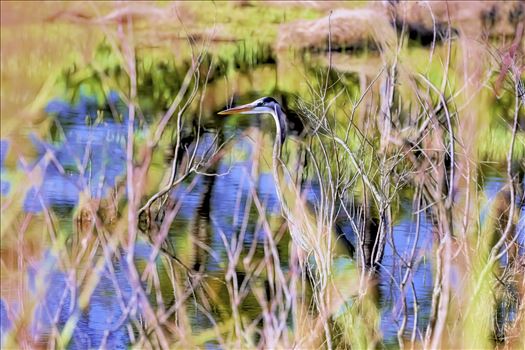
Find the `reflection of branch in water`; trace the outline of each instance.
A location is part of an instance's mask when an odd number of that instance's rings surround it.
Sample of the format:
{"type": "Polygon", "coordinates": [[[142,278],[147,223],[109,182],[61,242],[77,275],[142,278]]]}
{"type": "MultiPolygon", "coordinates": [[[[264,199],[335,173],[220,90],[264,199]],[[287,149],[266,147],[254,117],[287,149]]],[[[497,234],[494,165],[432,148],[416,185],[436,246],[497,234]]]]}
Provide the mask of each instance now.
{"type": "Polygon", "coordinates": [[[216,177],[207,175],[216,173],[225,150],[222,146],[214,147],[219,142],[223,142],[224,135],[219,132],[213,139],[211,146],[206,149],[198,161],[194,161],[198,145],[194,133],[181,137],[180,149],[182,149],[172,161],[177,163],[171,169],[180,169],[180,173],[187,174],[179,177],[185,179],[192,173],[197,174],[185,190],[188,194],[201,179],[204,183],[203,195],[197,210],[195,219],[192,223],[191,233],[195,243],[197,252],[195,266],[188,265],[176,256],[174,246],[168,236],[170,228],[184,202],[184,196],[177,199],[169,195],[169,190],[164,193],[165,199],[158,195],[155,199],[163,199],[155,213],[151,213],[148,207],[146,222],[141,221],[141,227],[146,237],[154,246],[154,250],[150,257],[150,262],[154,262],[159,252],[172,259],[186,270],[189,277],[194,277],[199,275],[200,266],[205,264],[207,245],[209,245],[209,217],[211,196],[216,177]],[[196,164],[193,169],[187,170],[191,163],[196,164]],[[204,164],[204,160],[209,161],[204,164]]]}
{"type": "MultiPolygon", "coordinates": [[[[138,215],[141,222],[141,229],[147,231],[152,223],[151,212],[151,207],[156,201],[161,200],[159,211],[166,205],[167,196],[172,189],[176,187],[188,178],[192,173],[208,175],[210,172],[203,173],[208,168],[219,162],[225,152],[226,142],[218,143],[219,135],[216,135],[211,143],[203,152],[204,156],[200,159],[196,159],[195,154],[197,147],[199,146],[198,137],[190,135],[182,137],[173,157],[170,175],[170,183],[152,196],[142,208],[138,211],[138,215]]],[[[156,219],[159,219],[159,213],[156,213],[156,219]]]]}
{"type": "Polygon", "coordinates": [[[203,272],[209,252],[208,253],[211,240],[210,219],[210,213],[211,209],[210,207],[211,199],[216,178],[215,176],[207,176],[203,178],[204,188],[200,202],[197,208],[190,232],[192,241],[195,248],[195,258],[193,262],[193,269],[196,271],[203,272]]]}
{"type": "MultiPolygon", "coordinates": [[[[196,250],[195,259],[193,263],[193,269],[196,271],[203,272],[206,264],[209,252],[211,239],[210,221],[211,201],[213,191],[216,179],[216,176],[203,176],[203,191],[195,215],[190,232],[196,250]]],[[[216,174],[218,169],[219,161],[217,160],[207,169],[207,173],[216,174]]],[[[223,134],[219,132],[219,139],[222,143],[223,134]]]]}

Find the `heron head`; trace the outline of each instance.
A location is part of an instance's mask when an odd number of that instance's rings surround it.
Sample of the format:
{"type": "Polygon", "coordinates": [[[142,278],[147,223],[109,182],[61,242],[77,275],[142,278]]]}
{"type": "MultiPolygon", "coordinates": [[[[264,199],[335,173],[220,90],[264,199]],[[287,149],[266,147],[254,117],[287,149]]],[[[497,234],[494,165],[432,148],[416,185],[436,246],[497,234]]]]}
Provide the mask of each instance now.
{"type": "Polygon", "coordinates": [[[219,115],[244,114],[258,114],[271,113],[275,111],[275,107],[278,106],[278,102],[274,98],[270,97],[264,97],[254,101],[250,103],[235,107],[234,107],[218,112],[219,115]]]}

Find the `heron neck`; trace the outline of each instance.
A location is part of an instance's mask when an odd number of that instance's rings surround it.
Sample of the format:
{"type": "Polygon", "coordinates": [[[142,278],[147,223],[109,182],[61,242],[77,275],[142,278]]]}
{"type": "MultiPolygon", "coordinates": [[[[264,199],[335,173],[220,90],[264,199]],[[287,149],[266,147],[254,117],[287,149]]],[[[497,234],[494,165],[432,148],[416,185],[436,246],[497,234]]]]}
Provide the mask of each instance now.
{"type": "Polygon", "coordinates": [[[284,210],[285,206],[283,201],[283,197],[281,191],[281,185],[280,172],[282,176],[283,175],[280,171],[282,148],[283,143],[284,139],[283,134],[283,123],[281,122],[282,118],[280,115],[282,111],[279,107],[275,106],[271,114],[274,120],[276,128],[276,133],[274,141],[273,154],[272,153],[273,163],[273,172],[274,180],[276,184],[276,192],[280,202],[282,203],[284,210]]]}
{"type": "Polygon", "coordinates": [[[287,126],[286,120],[286,116],[279,105],[276,105],[272,114],[276,125],[276,134],[274,148],[274,155],[281,156],[282,146],[284,142],[286,136],[287,126]]]}

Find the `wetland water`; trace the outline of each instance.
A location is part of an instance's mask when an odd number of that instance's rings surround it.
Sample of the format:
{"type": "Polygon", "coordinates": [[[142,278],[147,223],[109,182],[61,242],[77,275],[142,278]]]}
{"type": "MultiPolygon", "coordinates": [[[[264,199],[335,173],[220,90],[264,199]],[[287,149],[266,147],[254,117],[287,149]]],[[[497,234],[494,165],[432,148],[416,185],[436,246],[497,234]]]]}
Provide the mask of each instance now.
{"type": "MultiPolygon", "coordinates": [[[[2,342],[25,322],[32,344],[45,346],[75,318],[68,345],[73,348],[127,348],[152,329],[142,329],[135,309],[128,310],[127,305],[136,296],[129,275],[125,245],[119,246],[111,237],[121,230],[127,207],[126,170],[126,146],[128,142],[129,109],[120,92],[106,87],[118,86],[124,74],[113,61],[105,42],[92,49],[105,67],[64,65],[54,82],[62,88],[51,90],[36,111],[38,118],[33,123],[18,123],[3,135],[0,143],[2,214],[9,223],[2,227],[2,281],[0,307],[2,342]],[[83,281],[96,268],[98,277],[89,285],[92,290],[87,307],[80,307],[83,281]],[[97,220],[91,218],[85,208],[90,203],[98,203],[97,220]],[[101,90],[99,76],[111,81],[101,90]],[[114,244],[114,252],[110,254],[107,247],[114,244]]],[[[227,105],[245,103],[261,96],[274,96],[284,104],[305,93],[305,87],[296,83],[303,78],[322,77],[327,70],[326,58],[280,58],[261,49],[233,45],[237,63],[215,66],[200,101],[187,110],[179,139],[185,151],[177,161],[182,169],[199,137],[196,158],[205,160],[213,145],[226,144],[211,166],[189,176],[171,191],[166,200],[175,215],[161,246],[193,271],[202,273],[197,282],[168,258],[158,257],[153,263],[157,272],[155,277],[143,277],[141,284],[152,307],[184,318],[174,322],[195,338],[188,344],[212,348],[225,344],[212,329],[226,331],[240,318],[244,326],[262,327],[266,317],[263,300],[278,296],[279,287],[270,281],[269,271],[260,272],[268,258],[269,231],[273,232],[280,270],[288,274],[294,266],[289,235],[281,211],[272,170],[273,122],[269,116],[223,118],[215,114],[227,105]],[[247,291],[237,306],[239,315],[232,311],[232,294],[229,283],[233,272],[236,282],[247,291]],[[230,265],[232,251],[230,244],[240,246],[240,260],[233,270],[230,265]]],[[[398,346],[398,330],[406,316],[404,338],[423,339],[430,317],[435,275],[435,252],[439,244],[435,223],[429,213],[416,207],[413,195],[416,187],[407,184],[396,200],[382,256],[369,287],[377,313],[378,332],[385,346],[398,346]]],[[[138,92],[141,108],[135,117],[134,136],[137,151],[143,145],[183,83],[186,66],[183,60],[156,59],[152,48],[141,48],[138,60],[138,92]]],[[[345,88],[348,95],[361,92],[380,69],[373,52],[367,60],[354,60],[347,52],[348,69],[343,53],[335,58],[333,84],[345,88]]],[[[154,152],[142,204],[165,183],[172,164],[178,129],[173,118],[159,147],[154,152]]],[[[481,223],[489,216],[493,203],[506,189],[506,174],[501,166],[487,166],[480,164],[478,193],[481,223]]],[[[155,247],[148,238],[148,230],[142,230],[135,244],[134,264],[143,276],[155,247]]],[[[310,172],[301,186],[311,206],[319,202],[322,190],[310,172]]],[[[334,266],[334,276],[355,276],[357,257],[342,256],[334,266]]],[[[519,256],[523,257],[525,240],[525,209],[518,204],[516,231],[519,256]]],[[[359,245],[351,221],[341,215],[335,220],[338,231],[355,246],[359,245]]],[[[353,303],[355,291],[344,292],[359,280],[348,278],[348,285],[341,287],[343,303],[333,314],[344,314],[345,307],[353,303]]],[[[285,157],[292,164],[299,145],[298,140],[286,139],[285,157]]],[[[365,201],[358,193],[350,206],[356,210],[366,207],[358,201],[365,201]]],[[[511,309],[501,311],[500,323],[513,317],[511,309]]],[[[159,224],[169,212],[156,207],[159,224]]],[[[288,314],[285,324],[292,328],[293,318],[288,314]]],[[[367,117],[355,124],[367,128],[367,117]]],[[[263,334],[254,332],[253,346],[263,334]]],[[[452,284],[460,282],[461,277],[452,275],[452,284]]],[[[337,108],[346,109],[348,105],[338,103],[337,108]]],[[[504,255],[500,265],[509,264],[504,255]]],[[[525,189],[523,181],[516,188],[525,189]]]]}
{"type": "MultiPolygon", "coordinates": [[[[27,167],[40,169],[42,176],[41,186],[29,189],[23,200],[24,212],[42,216],[42,206],[49,208],[57,215],[58,221],[67,231],[76,225],[73,214],[83,191],[87,191],[95,198],[105,197],[120,176],[125,175],[125,157],[126,129],[125,120],[119,123],[108,118],[93,125],[86,125],[86,115],[95,120],[97,112],[108,108],[97,105],[96,100],[83,95],[77,104],[71,105],[59,100],[50,101],[46,108],[50,118],[56,118],[63,129],[62,135],[46,141],[31,136],[31,129],[24,130],[39,153],[27,167]],[[89,171],[83,175],[75,171],[75,164],[80,158],[89,163],[89,171]],[[50,161],[44,156],[51,151],[56,159],[50,161]]],[[[196,176],[193,181],[182,184],[170,195],[182,204],[167,237],[178,252],[179,241],[186,245],[189,236],[194,234],[209,247],[205,257],[195,257],[188,261],[195,266],[200,265],[210,275],[222,278],[227,257],[221,234],[230,240],[244,229],[244,245],[248,250],[256,237],[264,242],[264,232],[257,223],[258,215],[252,207],[247,207],[247,202],[253,190],[264,204],[268,215],[280,219],[279,205],[275,193],[275,183],[269,171],[261,172],[255,184],[251,179],[253,143],[234,126],[222,131],[232,135],[234,144],[230,153],[239,155],[226,155],[217,166],[218,177],[196,176]]],[[[406,295],[407,304],[413,305],[415,298],[419,309],[417,331],[423,333],[426,326],[432,293],[432,267],[430,263],[434,240],[431,224],[424,218],[416,241],[416,220],[412,214],[412,203],[407,200],[400,203],[402,208],[394,219],[393,234],[387,243],[382,265],[377,276],[377,301],[381,311],[381,329],[386,341],[394,343],[401,316],[402,297],[398,288],[406,268],[404,260],[408,257],[412,245],[416,246],[416,268],[412,278],[414,289],[406,295]]],[[[73,348],[100,347],[103,341],[109,348],[127,347],[129,343],[125,322],[113,329],[123,315],[114,284],[118,284],[124,300],[130,295],[130,286],[125,273],[126,264],[123,257],[118,257],[112,263],[111,271],[106,267],[94,292],[89,307],[81,316],[72,340],[73,348]]],[[[32,330],[44,339],[54,317],[58,316],[58,324],[64,324],[72,311],[71,292],[68,288],[66,273],[57,268],[53,251],[45,251],[42,259],[28,272],[29,286],[35,288],[37,278],[45,279],[50,286],[36,308],[32,330]]],[[[210,327],[208,318],[190,305],[189,311],[193,329],[201,330],[210,327]]],[[[501,189],[504,182],[498,177],[489,177],[483,190],[489,199],[488,205],[501,189]]],[[[138,242],[135,261],[148,260],[151,249],[146,242],[138,242]]],[[[255,318],[259,310],[257,301],[243,303],[242,312],[255,318]]],[[[3,299],[2,304],[2,332],[8,331],[10,323],[3,299]]],[[[2,140],[2,160],[9,153],[9,140],[2,140]]],[[[2,180],[3,195],[8,197],[11,185],[9,180],[2,180]]],[[[352,227],[341,222],[341,229],[352,241],[352,227]]],[[[285,239],[282,245],[283,258],[281,262],[286,270],[288,265],[285,239]]],[[[255,133],[272,134],[272,128],[260,128],[256,126],[255,133]]],[[[413,326],[413,316],[408,317],[407,335],[413,326]]],[[[204,139],[211,139],[216,130],[202,135],[204,139]]],[[[227,291],[222,289],[220,299],[227,299],[227,291]]],[[[519,225],[523,235],[523,208],[519,225]]],[[[2,165],[2,172],[8,173],[12,170],[2,165]]],[[[259,253],[263,255],[263,246],[258,246],[259,253]]],[[[272,147],[268,137],[265,147],[272,147]]],[[[208,115],[209,120],[213,122],[215,115],[208,115]]],[[[311,199],[315,200],[315,189],[311,199]]]]}

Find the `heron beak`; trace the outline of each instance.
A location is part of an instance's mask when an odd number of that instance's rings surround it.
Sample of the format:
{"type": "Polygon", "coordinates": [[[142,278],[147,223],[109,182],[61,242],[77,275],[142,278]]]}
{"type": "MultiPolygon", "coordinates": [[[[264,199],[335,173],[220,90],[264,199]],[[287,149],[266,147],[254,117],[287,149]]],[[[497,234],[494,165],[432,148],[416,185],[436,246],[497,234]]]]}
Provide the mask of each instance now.
{"type": "Polygon", "coordinates": [[[254,105],[250,103],[251,104],[247,104],[231,108],[218,112],[219,115],[223,115],[240,114],[244,112],[248,112],[253,110],[255,107],[254,105]]]}

